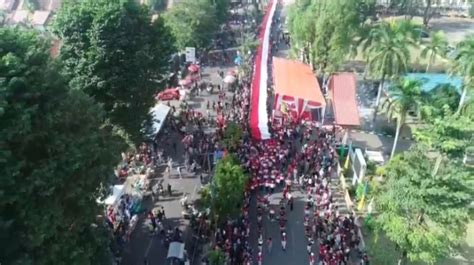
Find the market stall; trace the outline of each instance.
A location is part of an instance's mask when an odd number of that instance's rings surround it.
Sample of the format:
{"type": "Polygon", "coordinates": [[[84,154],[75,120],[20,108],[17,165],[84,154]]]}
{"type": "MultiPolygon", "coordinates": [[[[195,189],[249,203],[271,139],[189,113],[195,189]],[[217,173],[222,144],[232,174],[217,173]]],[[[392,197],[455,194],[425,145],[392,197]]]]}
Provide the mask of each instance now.
{"type": "Polygon", "coordinates": [[[150,114],[152,117],[152,122],[153,120],[152,126],[152,130],[151,134],[154,135],[158,134],[161,130],[171,109],[170,107],[161,103],[158,104],[150,110],[150,114]]]}
{"type": "Polygon", "coordinates": [[[106,213],[105,213],[107,222],[112,228],[114,233],[120,242],[124,243],[128,241],[136,226],[140,218],[140,214],[143,213],[142,201],[144,194],[148,189],[149,182],[145,175],[141,174],[142,175],[135,175],[129,176],[123,185],[116,185],[112,187],[112,194],[103,201],[98,201],[106,206],[106,213]]]}

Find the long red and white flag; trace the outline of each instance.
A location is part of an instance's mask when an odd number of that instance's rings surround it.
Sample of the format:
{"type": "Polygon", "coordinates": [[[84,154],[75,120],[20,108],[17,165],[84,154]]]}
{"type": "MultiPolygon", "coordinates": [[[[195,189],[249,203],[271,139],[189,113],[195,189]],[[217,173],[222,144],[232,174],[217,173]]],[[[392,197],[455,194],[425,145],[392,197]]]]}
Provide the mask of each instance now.
{"type": "Polygon", "coordinates": [[[271,48],[270,36],[272,23],[278,0],[271,0],[262,22],[262,24],[259,35],[259,44],[255,58],[255,63],[251,89],[250,114],[250,127],[253,138],[260,140],[268,139],[271,137],[268,126],[268,114],[267,107],[268,93],[267,91],[269,74],[268,69],[268,65],[271,48]]]}

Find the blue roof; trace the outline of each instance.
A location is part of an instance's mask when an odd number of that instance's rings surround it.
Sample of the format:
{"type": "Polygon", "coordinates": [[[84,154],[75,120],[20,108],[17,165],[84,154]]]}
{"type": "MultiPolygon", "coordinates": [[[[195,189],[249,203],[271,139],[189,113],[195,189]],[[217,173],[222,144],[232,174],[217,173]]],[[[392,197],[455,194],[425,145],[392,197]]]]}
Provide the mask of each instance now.
{"type": "Polygon", "coordinates": [[[406,78],[414,80],[418,80],[422,82],[422,92],[430,92],[439,85],[448,84],[453,85],[460,94],[462,90],[462,79],[458,77],[454,77],[447,74],[425,73],[409,73],[405,75],[406,78]]]}

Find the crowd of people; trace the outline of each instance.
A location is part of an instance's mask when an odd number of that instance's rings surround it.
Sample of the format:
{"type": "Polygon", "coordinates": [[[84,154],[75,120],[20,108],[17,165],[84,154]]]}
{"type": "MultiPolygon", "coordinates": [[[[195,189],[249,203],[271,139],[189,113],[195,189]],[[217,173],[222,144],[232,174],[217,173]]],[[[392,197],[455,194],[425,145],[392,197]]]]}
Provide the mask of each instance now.
{"type": "MultiPolygon", "coordinates": [[[[330,187],[332,178],[336,173],[338,156],[335,149],[336,139],[334,127],[328,128],[287,118],[271,124],[272,139],[264,141],[255,141],[250,138],[248,125],[250,98],[250,81],[251,73],[238,81],[234,88],[237,92],[229,98],[224,85],[216,85],[219,96],[218,101],[206,101],[207,113],[201,113],[194,111],[185,104],[181,108],[180,122],[174,124],[174,128],[181,134],[187,168],[191,173],[198,164],[201,169],[212,170],[208,155],[224,150],[222,143],[225,127],[231,122],[238,124],[245,134],[240,146],[234,151],[251,178],[246,189],[241,214],[238,218],[219,225],[211,235],[209,227],[203,228],[208,219],[199,219],[195,232],[207,235],[214,248],[224,252],[227,264],[261,265],[265,256],[271,254],[275,241],[279,242],[282,252],[292,247],[288,243],[287,225],[288,216],[293,213],[295,194],[303,194],[305,198],[304,217],[304,230],[307,238],[308,265],[333,265],[350,264],[351,256],[360,243],[353,215],[343,216],[334,202],[330,187]],[[278,225],[280,233],[278,238],[265,237],[265,226],[278,225]],[[277,192],[282,192],[282,196],[276,205],[271,205],[271,196],[277,192]],[[209,133],[204,132],[204,127],[214,122],[217,126],[215,132],[209,133]],[[257,224],[250,222],[254,202],[256,206],[257,224]],[[252,249],[251,238],[255,232],[258,248],[252,249]],[[192,128],[184,130],[180,126],[187,126],[192,128]]],[[[144,165],[149,165],[156,161],[168,163],[167,171],[171,172],[173,165],[172,160],[165,160],[165,154],[154,146],[153,150],[144,144],[139,150],[137,155],[125,159],[120,173],[126,177],[132,165],[138,161],[144,165]]],[[[166,232],[161,222],[165,214],[149,212],[148,216],[154,231],[158,230],[166,235],[173,231],[170,227],[166,232]]],[[[289,42],[278,32],[272,32],[272,46],[276,49],[279,41],[289,42]]],[[[172,147],[167,149],[177,153],[175,142],[172,147]]],[[[203,258],[203,264],[208,264],[209,260],[203,258]]],[[[274,24],[281,23],[277,17],[274,24]]],[[[362,260],[368,264],[367,256],[362,260]]],[[[203,91],[198,87],[198,95],[203,91]]],[[[213,87],[207,93],[213,93],[213,87]]]]}

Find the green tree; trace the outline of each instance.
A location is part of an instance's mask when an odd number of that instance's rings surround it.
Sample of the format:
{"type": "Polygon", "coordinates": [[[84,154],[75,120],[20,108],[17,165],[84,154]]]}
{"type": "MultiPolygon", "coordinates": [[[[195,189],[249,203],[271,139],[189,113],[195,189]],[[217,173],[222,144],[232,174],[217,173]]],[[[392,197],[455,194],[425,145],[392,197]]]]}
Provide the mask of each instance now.
{"type": "Polygon", "coordinates": [[[419,128],[414,131],[414,137],[418,142],[451,158],[456,158],[460,159],[464,155],[466,148],[474,142],[474,120],[472,115],[461,113],[457,113],[453,114],[448,108],[445,108],[445,114],[434,118],[430,120],[423,127],[419,128]]]}
{"type": "Polygon", "coordinates": [[[152,22],[147,7],[138,5],[134,0],[121,1],[99,0],[86,0],[82,1],[68,1],[63,4],[55,20],[54,31],[63,41],[60,57],[64,63],[64,70],[70,80],[71,88],[80,89],[93,97],[101,104],[107,113],[108,121],[118,131],[123,132],[127,139],[134,143],[139,143],[142,139],[141,130],[145,121],[149,120],[149,109],[155,104],[153,95],[164,86],[164,78],[168,69],[168,61],[172,52],[173,39],[160,17],[152,22]]]}
{"type": "Polygon", "coordinates": [[[243,134],[242,128],[236,123],[234,122],[228,122],[224,131],[223,144],[225,148],[232,152],[237,150],[238,146],[239,147],[242,140],[243,134]]]}
{"type": "Polygon", "coordinates": [[[218,23],[224,23],[228,17],[230,2],[230,0],[206,0],[213,6],[215,10],[215,16],[217,20],[218,23]]]}
{"type": "Polygon", "coordinates": [[[459,103],[458,112],[461,110],[465,102],[468,97],[472,92],[474,85],[474,35],[469,35],[462,41],[458,44],[456,49],[452,67],[452,73],[457,74],[463,77],[463,88],[461,96],[459,103]]]}
{"type": "Polygon", "coordinates": [[[402,79],[393,86],[390,94],[390,98],[385,102],[387,106],[388,116],[390,119],[395,118],[397,123],[395,136],[390,158],[393,158],[396,150],[396,146],[399,138],[400,131],[402,127],[405,123],[407,115],[410,110],[417,109],[421,104],[421,83],[418,81],[407,79],[402,79]]]}
{"type": "Polygon", "coordinates": [[[432,33],[429,44],[425,44],[425,45],[421,52],[421,57],[425,58],[429,57],[428,63],[426,67],[426,72],[429,72],[430,66],[434,64],[437,56],[445,57],[447,53],[448,43],[443,31],[438,31],[433,33],[432,33]]]}
{"type": "Polygon", "coordinates": [[[291,35],[292,49],[292,53],[297,55],[303,61],[311,65],[316,69],[318,73],[323,75],[323,79],[333,72],[340,68],[347,56],[350,50],[352,41],[358,31],[360,25],[366,18],[364,14],[360,15],[359,10],[363,9],[362,3],[371,2],[360,0],[356,1],[348,0],[335,1],[325,0],[298,0],[290,9],[288,17],[289,25],[288,30],[291,35]]]}
{"type": "Polygon", "coordinates": [[[244,192],[246,184],[248,180],[248,176],[246,175],[236,159],[231,155],[227,155],[217,163],[212,180],[210,184],[210,206],[211,212],[216,220],[219,222],[224,221],[228,218],[233,218],[237,217],[241,210],[241,204],[244,198],[244,192]]]}
{"type": "Polygon", "coordinates": [[[240,44],[239,51],[241,58],[242,56],[242,61],[241,65],[239,65],[240,78],[238,79],[242,79],[250,74],[251,70],[252,72],[253,63],[251,60],[251,55],[253,51],[257,48],[259,43],[255,38],[255,34],[247,32],[244,32],[239,40],[239,46],[240,44]]]}
{"type": "Polygon", "coordinates": [[[210,265],[225,265],[226,263],[226,259],[225,255],[221,249],[217,248],[209,252],[208,256],[209,262],[210,265]]]}
{"type": "Polygon", "coordinates": [[[389,239],[395,243],[400,254],[399,264],[404,263],[408,259],[412,261],[421,261],[432,264],[441,258],[446,257],[454,253],[457,246],[463,241],[467,223],[469,219],[469,212],[468,205],[472,202],[473,186],[472,172],[461,165],[448,161],[443,161],[442,165],[435,175],[432,170],[434,162],[425,156],[427,151],[419,148],[415,148],[392,159],[386,167],[384,181],[375,198],[375,202],[378,213],[376,220],[377,227],[381,229],[389,239]]]}
{"type": "Polygon", "coordinates": [[[434,119],[443,117],[447,114],[451,115],[452,112],[456,111],[459,103],[460,96],[456,88],[449,84],[443,84],[436,87],[428,92],[422,92],[423,103],[420,110],[422,117],[425,122],[429,122],[434,119]]]}
{"type": "Polygon", "coordinates": [[[363,35],[360,41],[363,47],[363,52],[368,62],[367,66],[370,73],[380,79],[380,84],[378,90],[374,114],[374,122],[377,114],[381,96],[386,79],[390,79],[395,78],[407,70],[410,59],[410,54],[409,47],[416,45],[417,40],[415,31],[416,27],[408,20],[383,22],[377,24],[369,29],[367,33],[363,35]]]}
{"type": "Polygon", "coordinates": [[[1,178],[0,191],[0,259],[4,264],[36,264],[40,265],[61,264],[105,264],[103,260],[107,254],[107,235],[103,233],[102,226],[92,226],[101,210],[95,200],[99,197],[98,187],[108,185],[113,168],[119,161],[118,155],[124,146],[123,140],[112,135],[111,128],[104,126],[104,112],[94,100],[79,90],[70,90],[49,56],[50,40],[25,29],[1,28],[0,33],[0,173],[1,178]]]}
{"type": "Polygon", "coordinates": [[[207,48],[211,42],[214,34],[218,27],[215,9],[214,6],[209,3],[209,0],[185,0],[176,4],[164,14],[165,23],[171,30],[172,34],[175,38],[177,47],[182,51],[186,47],[207,48]]]}

